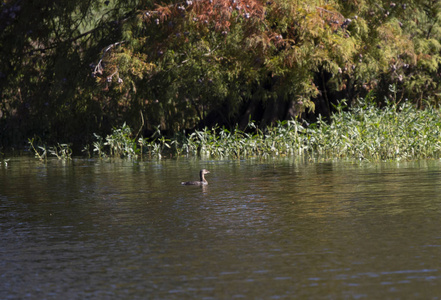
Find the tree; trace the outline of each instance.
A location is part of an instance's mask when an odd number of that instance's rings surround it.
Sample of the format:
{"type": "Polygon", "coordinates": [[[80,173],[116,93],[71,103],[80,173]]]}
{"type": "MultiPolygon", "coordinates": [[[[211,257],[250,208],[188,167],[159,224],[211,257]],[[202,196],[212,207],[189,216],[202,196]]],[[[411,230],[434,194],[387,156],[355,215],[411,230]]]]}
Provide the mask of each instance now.
{"type": "Polygon", "coordinates": [[[0,80],[1,105],[0,134],[2,144],[21,144],[28,136],[38,135],[44,139],[67,140],[71,142],[84,141],[84,135],[89,135],[103,127],[107,127],[106,120],[113,119],[112,112],[106,110],[106,103],[95,96],[101,92],[90,75],[90,64],[98,59],[102,48],[116,40],[120,40],[121,33],[120,24],[133,13],[138,1],[54,1],[17,1],[3,1],[0,16],[0,80]]]}
{"type": "Polygon", "coordinates": [[[371,94],[381,104],[390,101],[402,101],[407,98],[419,105],[438,104],[440,81],[440,3],[434,0],[410,1],[400,4],[389,1],[357,0],[193,0],[164,2],[126,0],[35,1],[10,0],[3,2],[0,18],[0,95],[0,141],[5,144],[16,144],[35,134],[46,139],[84,144],[96,132],[102,134],[125,122],[136,128],[152,129],[160,123],[161,129],[171,133],[218,122],[233,127],[238,123],[244,126],[250,118],[259,121],[264,126],[276,120],[301,116],[330,115],[333,104],[344,98],[351,100],[371,94]]]}

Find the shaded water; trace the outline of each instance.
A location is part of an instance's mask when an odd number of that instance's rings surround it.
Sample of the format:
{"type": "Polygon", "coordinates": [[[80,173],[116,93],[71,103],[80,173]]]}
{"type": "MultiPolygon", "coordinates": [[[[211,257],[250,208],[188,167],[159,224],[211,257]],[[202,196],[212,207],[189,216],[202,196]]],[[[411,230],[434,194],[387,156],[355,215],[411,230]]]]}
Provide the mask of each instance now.
{"type": "Polygon", "coordinates": [[[400,298],[439,299],[441,295],[441,163],[430,161],[406,163],[295,163],[289,160],[269,161],[215,161],[109,162],[78,160],[68,163],[52,160],[45,164],[26,158],[12,158],[8,166],[0,165],[0,299],[215,299],[285,299],[400,298]],[[197,179],[199,170],[204,167],[210,170],[208,187],[180,186],[180,181],[197,179]]]}

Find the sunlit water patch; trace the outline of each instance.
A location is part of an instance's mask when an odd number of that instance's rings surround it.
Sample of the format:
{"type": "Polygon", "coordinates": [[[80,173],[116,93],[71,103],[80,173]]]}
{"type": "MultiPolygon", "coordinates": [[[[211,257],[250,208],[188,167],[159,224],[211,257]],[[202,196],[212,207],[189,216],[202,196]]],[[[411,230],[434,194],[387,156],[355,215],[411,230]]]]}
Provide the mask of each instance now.
{"type": "Polygon", "coordinates": [[[54,159],[44,163],[26,158],[12,158],[7,166],[0,166],[0,230],[2,234],[0,245],[0,299],[74,299],[97,298],[164,299],[220,299],[365,298],[437,298],[441,293],[441,270],[439,262],[441,247],[441,164],[436,161],[400,163],[350,163],[346,162],[298,163],[288,159],[272,161],[211,161],[193,160],[146,162],[78,160],[66,163],[54,159]],[[181,186],[179,182],[197,179],[200,168],[209,168],[208,187],[181,186]]]}

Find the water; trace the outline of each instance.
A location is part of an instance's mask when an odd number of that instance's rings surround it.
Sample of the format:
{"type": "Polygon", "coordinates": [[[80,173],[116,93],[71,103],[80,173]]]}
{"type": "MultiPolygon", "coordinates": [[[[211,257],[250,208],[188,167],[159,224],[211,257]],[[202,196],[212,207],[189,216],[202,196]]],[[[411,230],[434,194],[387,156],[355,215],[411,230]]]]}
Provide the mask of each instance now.
{"type": "Polygon", "coordinates": [[[46,165],[29,158],[12,158],[7,166],[0,165],[0,299],[322,299],[441,299],[441,161],[427,161],[400,163],[296,163],[289,159],[272,161],[216,161],[107,162],[79,159],[69,163],[51,159],[46,165]],[[200,168],[210,169],[208,187],[180,186],[180,181],[197,179],[200,168]]]}

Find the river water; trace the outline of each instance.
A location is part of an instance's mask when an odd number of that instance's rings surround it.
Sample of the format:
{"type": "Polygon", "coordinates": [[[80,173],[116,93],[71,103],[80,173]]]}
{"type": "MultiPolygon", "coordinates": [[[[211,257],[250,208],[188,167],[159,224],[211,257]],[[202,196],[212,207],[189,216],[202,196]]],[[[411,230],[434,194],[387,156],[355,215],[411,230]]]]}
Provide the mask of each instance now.
{"type": "Polygon", "coordinates": [[[427,161],[399,163],[297,162],[291,159],[243,161],[221,160],[107,161],[76,159],[71,162],[52,160],[42,163],[32,158],[14,158],[0,167],[0,299],[324,299],[441,299],[441,161],[427,161]],[[200,168],[210,169],[207,187],[181,186],[180,181],[197,179],[200,168]]]}

